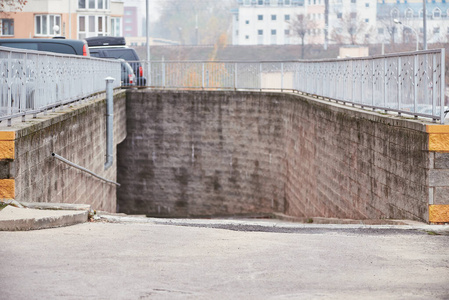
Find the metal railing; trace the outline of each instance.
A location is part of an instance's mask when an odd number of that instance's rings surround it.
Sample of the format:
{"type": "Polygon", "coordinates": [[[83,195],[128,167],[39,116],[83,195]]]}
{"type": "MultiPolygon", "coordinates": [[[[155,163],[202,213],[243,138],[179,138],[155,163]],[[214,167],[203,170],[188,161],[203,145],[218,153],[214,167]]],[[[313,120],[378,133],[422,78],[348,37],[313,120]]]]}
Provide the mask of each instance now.
{"type": "MultiPolygon", "coordinates": [[[[223,61],[149,61],[134,62],[145,67],[145,78],[138,76],[137,81],[154,88],[232,90],[266,90],[293,91],[335,100],[370,108],[430,118],[444,124],[445,112],[445,56],[444,49],[421,51],[360,58],[306,61],[261,62],[223,61]]],[[[119,61],[68,55],[53,54],[0,47],[0,121],[14,117],[38,112],[77,100],[105,90],[105,78],[109,76],[117,79],[114,83],[114,88],[120,86],[120,82],[124,80],[119,61]]]]}
{"type": "MultiPolygon", "coordinates": [[[[121,78],[121,71],[120,62],[115,60],[109,60],[79,56],[0,47],[0,121],[7,120],[10,126],[12,118],[37,113],[84,98],[89,97],[93,94],[105,91],[105,78],[109,76],[117,79],[121,78]]],[[[116,80],[114,87],[120,87],[120,80],[116,80]]]]}
{"type": "Polygon", "coordinates": [[[430,50],[360,58],[306,61],[264,62],[196,61],[161,61],[141,62],[150,70],[146,84],[155,88],[237,90],[274,90],[299,92],[370,108],[430,118],[444,123],[445,112],[444,93],[445,86],[444,49],[430,50]]]}

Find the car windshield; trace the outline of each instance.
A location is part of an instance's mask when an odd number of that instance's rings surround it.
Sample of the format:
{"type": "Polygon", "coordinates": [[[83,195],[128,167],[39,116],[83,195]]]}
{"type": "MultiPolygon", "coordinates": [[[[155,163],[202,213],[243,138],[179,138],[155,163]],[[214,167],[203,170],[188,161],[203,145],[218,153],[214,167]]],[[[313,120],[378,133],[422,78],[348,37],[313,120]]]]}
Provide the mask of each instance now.
{"type": "Polygon", "coordinates": [[[106,55],[106,57],[117,58],[122,58],[129,61],[136,60],[138,60],[134,53],[131,49],[109,49],[104,51],[106,55]]]}

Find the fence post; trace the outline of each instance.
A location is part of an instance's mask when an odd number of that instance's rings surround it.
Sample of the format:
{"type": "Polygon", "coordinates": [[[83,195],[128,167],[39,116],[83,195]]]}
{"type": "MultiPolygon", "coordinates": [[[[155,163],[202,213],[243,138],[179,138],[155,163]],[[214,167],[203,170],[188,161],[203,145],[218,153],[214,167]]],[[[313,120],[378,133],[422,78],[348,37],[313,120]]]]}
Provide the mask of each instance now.
{"type": "Polygon", "coordinates": [[[285,64],[281,63],[281,92],[283,92],[284,80],[284,65],[285,64]]]}
{"type": "Polygon", "coordinates": [[[202,63],[202,88],[204,91],[204,63],[202,63]]]}
{"type": "Polygon", "coordinates": [[[105,78],[106,82],[106,131],[107,129],[106,136],[106,162],[104,166],[105,170],[112,166],[113,160],[113,94],[112,83],[114,82],[114,78],[110,77],[105,78]]]}
{"type": "MultiPolygon", "coordinates": [[[[7,71],[8,76],[7,87],[8,87],[7,94],[7,115],[11,116],[12,114],[12,100],[11,81],[12,81],[11,76],[12,71],[11,68],[11,59],[12,61],[11,54],[13,52],[9,51],[8,56],[8,67],[6,71],[7,71]]],[[[12,126],[12,118],[10,118],[9,117],[7,126],[12,126]]]]}
{"type": "Polygon", "coordinates": [[[371,75],[372,85],[372,95],[371,104],[374,108],[374,102],[375,86],[375,62],[373,58],[372,63],[372,71],[371,75]]]}
{"type": "Polygon", "coordinates": [[[165,66],[166,68],[165,63],[165,57],[162,57],[162,67],[161,65],[162,69],[162,87],[165,88],[166,86],[166,73],[165,66]]]}
{"type": "Polygon", "coordinates": [[[445,110],[445,48],[441,48],[440,73],[441,71],[440,80],[440,100],[441,104],[440,115],[440,124],[444,124],[445,110]]]}
{"type": "Polygon", "coordinates": [[[417,71],[418,65],[418,55],[415,55],[414,58],[414,112],[416,111],[418,94],[418,69],[417,71]]]}
{"type": "Polygon", "coordinates": [[[387,61],[386,57],[383,57],[384,62],[383,75],[383,77],[382,75],[384,85],[383,88],[383,106],[386,107],[386,103],[387,85],[387,73],[388,75],[387,68],[387,61]]]}
{"type": "Polygon", "coordinates": [[[398,108],[400,111],[401,107],[401,95],[402,97],[401,88],[401,82],[402,74],[400,74],[401,70],[401,58],[399,55],[398,60],[397,77],[397,87],[398,91],[397,95],[398,99],[398,108]]]}

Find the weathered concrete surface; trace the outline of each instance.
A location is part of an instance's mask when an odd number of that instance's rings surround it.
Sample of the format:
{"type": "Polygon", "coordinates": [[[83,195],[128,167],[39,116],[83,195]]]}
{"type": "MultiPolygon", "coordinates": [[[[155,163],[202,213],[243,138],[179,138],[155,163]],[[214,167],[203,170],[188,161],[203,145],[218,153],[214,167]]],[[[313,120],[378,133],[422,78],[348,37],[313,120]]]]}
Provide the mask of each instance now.
{"type": "Polygon", "coordinates": [[[13,143],[13,156],[3,156],[0,148],[0,198],[7,198],[14,199],[20,202],[43,202],[89,204],[95,209],[116,212],[116,187],[106,183],[61,162],[52,157],[52,151],[73,162],[111,180],[116,180],[116,145],[126,137],[126,122],[125,95],[123,91],[114,93],[114,162],[112,167],[105,171],[104,167],[106,150],[106,106],[104,97],[72,104],[63,108],[58,108],[55,112],[41,113],[35,118],[27,117],[27,122],[21,122],[20,118],[15,118],[11,127],[7,127],[4,121],[0,125],[0,144],[4,142],[13,143]]]}
{"type": "Polygon", "coordinates": [[[118,146],[118,178],[122,186],[117,192],[119,212],[157,216],[197,216],[266,213],[282,213],[299,218],[392,219],[408,219],[429,221],[428,204],[446,204],[449,191],[447,156],[428,151],[429,136],[425,122],[395,118],[311,98],[285,93],[139,90],[127,92],[127,139],[118,146]]]}
{"type": "Polygon", "coordinates": [[[32,230],[42,229],[72,225],[85,222],[88,220],[88,210],[79,211],[75,210],[70,211],[64,210],[46,210],[23,208],[19,208],[8,206],[0,210],[0,231],[9,231],[32,230]]]}
{"type": "Polygon", "coordinates": [[[5,299],[202,299],[449,299],[449,240],[447,236],[437,236],[419,232],[403,230],[392,231],[363,229],[298,229],[289,233],[269,232],[248,232],[236,226],[231,230],[147,224],[84,223],[80,225],[40,231],[18,232],[0,232],[0,281],[3,286],[0,298],[5,299]]]}

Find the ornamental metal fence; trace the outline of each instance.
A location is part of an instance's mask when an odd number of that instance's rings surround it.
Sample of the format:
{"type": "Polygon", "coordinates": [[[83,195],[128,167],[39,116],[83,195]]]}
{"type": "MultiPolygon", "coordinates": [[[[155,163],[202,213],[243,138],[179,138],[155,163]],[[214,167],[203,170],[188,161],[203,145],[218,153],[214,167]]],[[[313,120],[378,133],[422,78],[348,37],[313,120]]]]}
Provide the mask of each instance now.
{"type": "MultiPolygon", "coordinates": [[[[144,61],[140,62],[144,67],[143,73],[147,87],[174,89],[247,90],[292,91],[384,111],[430,118],[443,124],[446,110],[445,97],[445,56],[444,49],[429,50],[369,57],[325,60],[297,61],[173,61],[144,61]]],[[[114,88],[135,83],[136,79],[129,81],[123,63],[118,61],[69,55],[52,54],[35,51],[29,51],[0,47],[0,121],[39,112],[63,104],[78,100],[99,92],[105,91],[105,78],[109,76],[115,78],[114,88]]]]}
{"type": "Polygon", "coordinates": [[[270,62],[194,61],[161,61],[141,62],[147,68],[147,85],[156,88],[189,89],[202,89],[223,90],[227,89],[242,90],[253,90],[294,91],[370,108],[429,118],[444,124],[445,112],[445,56],[444,49],[430,50],[360,58],[333,59],[329,60],[270,62]]]}
{"type": "Polygon", "coordinates": [[[93,58],[81,56],[52,53],[29,50],[25,50],[0,47],[0,121],[7,120],[10,126],[12,118],[31,114],[35,115],[40,112],[92,96],[94,94],[105,91],[106,87],[105,77],[114,77],[114,87],[120,87],[121,65],[119,61],[93,58]]]}

